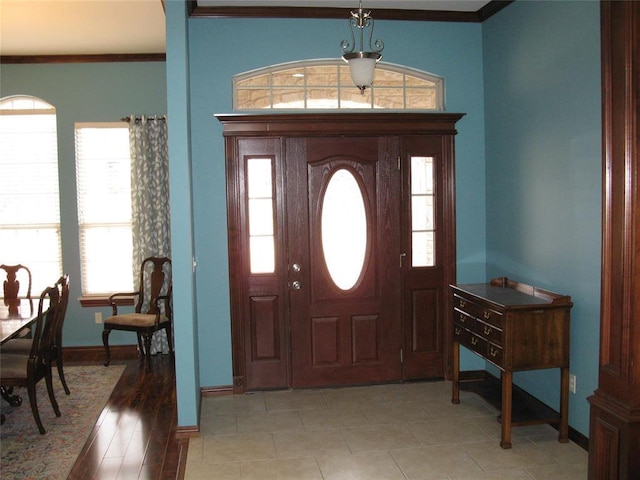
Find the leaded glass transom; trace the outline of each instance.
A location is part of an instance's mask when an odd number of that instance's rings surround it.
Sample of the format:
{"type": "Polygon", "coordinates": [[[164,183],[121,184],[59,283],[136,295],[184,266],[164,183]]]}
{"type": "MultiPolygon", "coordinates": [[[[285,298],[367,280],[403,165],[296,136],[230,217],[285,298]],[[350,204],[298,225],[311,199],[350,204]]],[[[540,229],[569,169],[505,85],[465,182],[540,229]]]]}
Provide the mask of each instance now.
{"type": "Polygon", "coordinates": [[[233,110],[297,110],[301,109],[316,110],[368,109],[411,110],[425,110],[440,111],[444,110],[443,90],[443,79],[425,72],[393,64],[381,63],[377,65],[373,85],[362,94],[352,82],[348,65],[341,60],[330,59],[326,60],[312,60],[276,65],[236,75],[233,79],[233,110]]]}

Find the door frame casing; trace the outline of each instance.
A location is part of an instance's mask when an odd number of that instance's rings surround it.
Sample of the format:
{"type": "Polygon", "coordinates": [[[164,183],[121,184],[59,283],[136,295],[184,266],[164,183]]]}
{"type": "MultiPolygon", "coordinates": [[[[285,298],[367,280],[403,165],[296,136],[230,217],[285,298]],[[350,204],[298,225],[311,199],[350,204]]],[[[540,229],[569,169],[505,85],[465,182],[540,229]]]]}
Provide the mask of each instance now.
{"type": "MultiPolygon", "coordinates": [[[[215,116],[223,125],[223,135],[225,139],[227,170],[227,194],[229,253],[230,266],[242,263],[242,251],[239,240],[243,186],[239,184],[233,162],[238,162],[238,140],[243,138],[260,137],[267,138],[353,136],[442,136],[443,146],[449,157],[445,163],[445,177],[449,180],[444,187],[444,243],[441,247],[443,259],[443,285],[455,283],[456,275],[455,184],[455,167],[454,138],[457,132],[455,128],[456,123],[464,114],[454,113],[301,113],[297,114],[223,114],[215,116]]],[[[246,354],[245,337],[248,326],[243,303],[246,295],[243,279],[237,268],[230,268],[233,393],[243,393],[246,388],[246,354]]],[[[451,343],[450,297],[445,295],[443,330],[445,347],[451,343]]],[[[451,349],[447,348],[447,352],[443,357],[445,377],[450,378],[451,360],[451,349]]],[[[290,354],[290,345],[284,344],[283,348],[290,354]]],[[[289,369],[288,380],[290,387],[291,377],[289,369]]]]}

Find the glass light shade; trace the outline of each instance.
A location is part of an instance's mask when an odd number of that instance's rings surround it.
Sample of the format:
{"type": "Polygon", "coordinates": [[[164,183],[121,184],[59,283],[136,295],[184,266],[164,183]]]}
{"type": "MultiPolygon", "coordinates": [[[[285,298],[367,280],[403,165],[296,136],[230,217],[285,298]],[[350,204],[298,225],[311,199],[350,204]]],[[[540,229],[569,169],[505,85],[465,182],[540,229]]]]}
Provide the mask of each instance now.
{"type": "Polygon", "coordinates": [[[382,57],[379,53],[365,52],[356,52],[351,54],[344,54],[343,59],[349,64],[352,81],[355,85],[362,89],[364,87],[370,87],[373,82],[374,77],[375,65],[382,57]]]}

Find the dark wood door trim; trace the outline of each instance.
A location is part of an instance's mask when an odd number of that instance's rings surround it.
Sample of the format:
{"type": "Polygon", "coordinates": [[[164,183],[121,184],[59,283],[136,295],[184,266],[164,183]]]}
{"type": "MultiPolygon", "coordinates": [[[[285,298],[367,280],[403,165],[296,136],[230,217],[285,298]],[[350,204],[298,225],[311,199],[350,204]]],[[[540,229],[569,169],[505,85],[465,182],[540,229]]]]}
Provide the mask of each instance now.
{"type": "Polygon", "coordinates": [[[224,126],[223,136],[285,136],[289,137],[296,136],[373,135],[456,135],[455,123],[465,114],[453,113],[327,113],[323,114],[309,113],[298,114],[219,114],[215,116],[224,126]]]}
{"type": "MultiPolygon", "coordinates": [[[[243,193],[244,186],[238,177],[238,142],[240,138],[275,139],[281,146],[285,138],[296,137],[369,136],[437,136],[443,139],[443,155],[450,156],[450,167],[447,172],[444,199],[446,211],[443,228],[447,233],[442,260],[443,264],[445,284],[455,283],[456,274],[455,223],[455,194],[453,137],[456,133],[455,123],[465,114],[443,113],[338,113],[316,114],[301,113],[297,114],[232,115],[215,115],[224,126],[223,133],[226,141],[228,217],[230,274],[234,392],[239,393],[244,391],[247,385],[247,352],[244,343],[249,326],[246,319],[246,286],[241,273],[243,269],[234,269],[233,265],[242,265],[243,245],[241,238],[243,193]]],[[[450,305],[444,305],[443,325],[450,325],[450,305]]],[[[444,355],[444,372],[450,372],[451,353],[444,355]]],[[[444,345],[450,344],[450,330],[445,327],[444,345]]]]}

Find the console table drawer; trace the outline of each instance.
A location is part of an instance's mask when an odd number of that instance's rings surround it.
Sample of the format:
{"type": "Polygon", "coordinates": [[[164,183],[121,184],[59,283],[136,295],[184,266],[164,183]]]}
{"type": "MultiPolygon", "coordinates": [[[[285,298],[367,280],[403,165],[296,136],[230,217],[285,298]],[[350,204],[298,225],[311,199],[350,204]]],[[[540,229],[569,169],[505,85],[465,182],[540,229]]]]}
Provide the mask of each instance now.
{"type": "Polygon", "coordinates": [[[476,303],[458,295],[454,295],[454,308],[458,311],[492,325],[498,328],[502,328],[503,324],[502,314],[485,306],[476,303]]]}
{"type": "Polygon", "coordinates": [[[482,337],[474,333],[470,332],[469,340],[466,346],[483,357],[486,358],[488,350],[488,341],[482,337]]]}
{"type": "Polygon", "coordinates": [[[492,342],[501,346],[503,345],[503,333],[502,329],[498,328],[494,325],[489,324],[484,322],[480,320],[476,320],[475,325],[475,332],[479,335],[483,337],[492,342]]]}
{"type": "Polygon", "coordinates": [[[503,349],[502,347],[491,342],[489,342],[488,347],[488,354],[485,358],[500,367],[502,367],[503,363],[503,349]]]}
{"type": "Polygon", "coordinates": [[[453,329],[453,335],[454,339],[461,343],[461,344],[466,345],[470,343],[469,340],[471,332],[462,326],[456,323],[453,329]]]}
{"type": "Polygon", "coordinates": [[[455,312],[454,321],[460,325],[471,330],[475,330],[476,319],[472,316],[467,313],[461,311],[456,309],[455,312]]]}
{"type": "Polygon", "coordinates": [[[477,316],[477,318],[486,323],[500,329],[503,327],[503,317],[501,313],[495,311],[487,308],[480,307],[481,311],[477,316]]]}

